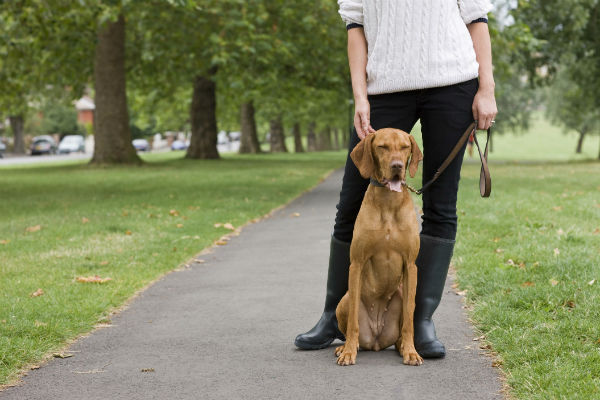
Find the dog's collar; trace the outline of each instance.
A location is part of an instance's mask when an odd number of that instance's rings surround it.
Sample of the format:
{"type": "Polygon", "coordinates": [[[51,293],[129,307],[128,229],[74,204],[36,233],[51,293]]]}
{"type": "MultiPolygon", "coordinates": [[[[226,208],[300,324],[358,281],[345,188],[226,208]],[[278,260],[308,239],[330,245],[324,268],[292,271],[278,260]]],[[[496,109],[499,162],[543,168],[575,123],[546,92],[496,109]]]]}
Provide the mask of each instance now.
{"type": "Polygon", "coordinates": [[[381,183],[375,179],[371,177],[370,180],[370,184],[377,187],[387,187],[387,186],[381,183]]]}
{"type": "MultiPolygon", "coordinates": [[[[383,187],[387,188],[387,186],[381,183],[375,179],[371,177],[370,180],[370,184],[377,187],[383,187]]],[[[421,194],[418,191],[411,186],[406,183],[406,181],[402,181],[402,185],[412,192],[417,194],[421,194]]]]}

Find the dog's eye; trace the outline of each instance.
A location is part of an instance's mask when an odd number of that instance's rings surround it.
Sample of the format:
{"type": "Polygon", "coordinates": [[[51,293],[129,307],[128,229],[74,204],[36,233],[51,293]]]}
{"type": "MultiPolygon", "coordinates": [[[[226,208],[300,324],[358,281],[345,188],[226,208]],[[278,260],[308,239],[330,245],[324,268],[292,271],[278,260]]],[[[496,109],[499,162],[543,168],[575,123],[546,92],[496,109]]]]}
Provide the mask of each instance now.
{"type": "Polygon", "coordinates": [[[377,147],[381,149],[386,150],[388,149],[388,146],[384,145],[378,145],[377,147]]]}

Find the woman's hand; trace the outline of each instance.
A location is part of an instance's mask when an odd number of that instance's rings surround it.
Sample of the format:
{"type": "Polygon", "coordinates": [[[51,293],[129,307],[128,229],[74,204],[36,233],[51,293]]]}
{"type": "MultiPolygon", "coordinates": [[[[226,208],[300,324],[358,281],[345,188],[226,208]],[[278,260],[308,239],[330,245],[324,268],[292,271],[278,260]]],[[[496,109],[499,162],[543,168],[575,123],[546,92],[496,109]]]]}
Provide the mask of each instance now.
{"type": "Polygon", "coordinates": [[[376,132],[370,124],[370,105],[367,99],[355,101],[354,125],[359,138],[362,140],[370,133],[376,132]]]}
{"type": "Polygon", "coordinates": [[[493,88],[481,88],[480,88],[475,96],[472,108],[474,119],[478,121],[478,129],[482,130],[486,130],[490,128],[497,114],[497,107],[493,88]]]}

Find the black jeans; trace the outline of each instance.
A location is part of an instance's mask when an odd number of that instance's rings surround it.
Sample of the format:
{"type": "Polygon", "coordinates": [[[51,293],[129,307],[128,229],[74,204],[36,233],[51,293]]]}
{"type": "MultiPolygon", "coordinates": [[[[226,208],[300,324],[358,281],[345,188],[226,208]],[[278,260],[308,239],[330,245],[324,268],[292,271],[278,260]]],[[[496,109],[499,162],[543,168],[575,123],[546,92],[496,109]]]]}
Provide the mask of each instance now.
{"type": "MultiPolygon", "coordinates": [[[[478,89],[478,80],[475,79],[448,86],[368,96],[371,109],[371,124],[375,130],[388,127],[410,132],[417,120],[421,121],[423,144],[422,182],[427,182],[446,158],[461,136],[473,120],[472,105],[474,97],[478,89]]],[[[456,205],[460,174],[466,144],[442,175],[423,193],[423,215],[422,234],[454,240],[456,235],[457,227],[456,205]]],[[[348,155],[337,211],[333,235],[340,241],[351,242],[355,223],[369,180],[363,178],[348,155]]],[[[349,153],[359,141],[355,129],[350,140],[349,153]]]]}

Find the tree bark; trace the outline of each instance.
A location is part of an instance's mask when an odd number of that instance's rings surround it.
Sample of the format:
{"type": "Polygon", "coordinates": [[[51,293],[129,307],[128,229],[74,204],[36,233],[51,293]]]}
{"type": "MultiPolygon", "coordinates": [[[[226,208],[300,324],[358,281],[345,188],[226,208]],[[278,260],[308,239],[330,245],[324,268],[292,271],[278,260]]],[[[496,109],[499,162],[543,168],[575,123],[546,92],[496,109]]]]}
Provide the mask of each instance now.
{"type": "Polygon", "coordinates": [[[283,129],[283,125],[281,120],[281,116],[278,116],[270,121],[270,150],[272,153],[279,152],[288,152],[285,142],[285,138],[283,129]]]}
{"type": "Polygon", "coordinates": [[[583,129],[579,132],[579,136],[576,148],[576,154],[581,154],[582,152],[582,147],[585,135],[586,135],[586,131],[587,130],[583,129]]]}
{"type": "Polygon", "coordinates": [[[339,133],[339,129],[337,128],[335,128],[333,132],[334,134],[334,150],[340,150],[339,133]]]}
{"type": "Polygon", "coordinates": [[[14,116],[9,116],[9,120],[11,128],[13,133],[14,139],[14,147],[13,152],[16,154],[25,154],[24,131],[24,119],[22,114],[14,116]]]}
{"type": "Polygon", "coordinates": [[[211,70],[208,77],[204,76],[199,76],[195,77],[191,109],[190,107],[191,129],[191,134],[190,145],[187,151],[186,158],[195,159],[217,159],[220,157],[217,149],[217,132],[216,109],[216,85],[213,79],[216,70],[211,70]]]}
{"type": "Polygon", "coordinates": [[[307,139],[307,149],[310,153],[311,152],[317,151],[317,141],[315,133],[315,125],[314,123],[310,123],[308,128],[307,139]]]}
{"type": "Polygon", "coordinates": [[[125,68],[125,19],[121,14],[116,22],[109,22],[98,30],[94,64],[95,98],[95,133],[94,154],[91,162],[95,164],[142,163],[132,144],[127,103],[125,68]]]}
{"type": "Polygon", "coordinates": [[[300,124],[299,123],[295,123],[293,127],[293,132],[295,148],[295,152],[298,153],[303,153],[304,151],[301,134],[300,128],[300,124]]]}
{"type": "Polygon", "coordinates": [[[253,154],[261,153],[260,145],[258,139],[255,118],[255,109],[252,101],[242,103],[241,108],[240,122],[241,126],[241,143],[239,153],[246,154],[250,153],[253,154]]]}

